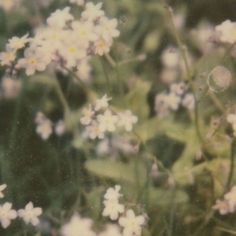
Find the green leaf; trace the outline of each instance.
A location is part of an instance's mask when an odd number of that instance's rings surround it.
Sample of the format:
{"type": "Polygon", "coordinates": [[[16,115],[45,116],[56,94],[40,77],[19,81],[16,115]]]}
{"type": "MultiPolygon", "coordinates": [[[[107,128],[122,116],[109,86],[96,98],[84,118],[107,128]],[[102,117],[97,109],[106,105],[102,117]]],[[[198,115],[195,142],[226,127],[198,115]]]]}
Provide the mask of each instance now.
{"type": "Polygon", "coordinates": [[[98,177],[107,178],[120,182],[124,181],[130,183],[139,183],[137,182],[144,183],[146,180],[146,170],[144,165],[145,164],[140,161],[136,160],[135,162],[125,163],[117,161],[107,160],[90,160],[85,163],[85,166],[87,170],[98,177]]]}

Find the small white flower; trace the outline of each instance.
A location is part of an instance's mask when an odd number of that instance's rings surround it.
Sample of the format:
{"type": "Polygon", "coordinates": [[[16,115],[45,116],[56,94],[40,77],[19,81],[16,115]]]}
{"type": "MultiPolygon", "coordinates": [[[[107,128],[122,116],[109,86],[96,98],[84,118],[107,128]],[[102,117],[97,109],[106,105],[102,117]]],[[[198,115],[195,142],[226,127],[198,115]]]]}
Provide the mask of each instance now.
{"type": "Polygon", "coordinates": [[[60,10],[59,9],[52,13],[48,19],[47,20],[48,25],[52,27],[58,28],[62,28],[65,27],[66,23],[69,21],[73,20],[74,18],[70,13],[70,7],[65,7],[64,9],[60,10]]]}
{"type": "Polygon", "coordinates": [[[0,65],[4,66],[8,66],[12,64],[12,63],[16,58],[16,56],[15,51],[9,50],[5,52],[1,52],[0,55],[0,65]]]}
{"type": "Polygon", "coordinates": [[[124,209],[124,205],[119,203],[120,202],[116,199],[108,199],[110,200],[105,200],[103,201],[104,205],[105,206],[103,211],[102,214],[103,216],[108,217],[112,220],[117,220],[119,216],[119,214],[123,213],[125,208],[124,209]]]}
{"type": "Polygon", "coordinates": [[[102,98],[96,100],[95,105],[95,111],[99,111],[100,110],[108,107],[109,105],[109,101],[113,98],[108,97],[106,93],[102,98]]]}
{"type": "Polygon", "coordinates": [[[56,135],[61,136],[65,133],[66,129],[66,128],[65,124],[63,120],[59,120],[55,125],[55,131],[56,135]]]}
{"type": "Polygon", "coordinates": [[[113,188],[108,188],[104,196],[105,199],[108,200],[119,200],[119,198],[123,195],[120,193],[119,192],[121,188],[121,186],[119,185],[117,185],[113,188]]]}
{"type": "Polygon", "coordinates": [[[119,113],[118,115],[119,117],[118,124],[120,127],[124,127],[124,129],[128,132],[132,131],[133,127],[134,124],[137,123],[138,119],[130,110],[127,110],[127,111],[119,113]]]}
{"type": "Polygon", "coordinates": [[[168,68],[172,68],[172,69],[177,67],[178,65],[179,67],[180,60],[180,56],[178,50],[175,48],[170,47],[166,49],[165,49],[163,53],[162,54],[161,59],[164,66],[168,68]]]}
{"type": "Polygon", "coordinates": [[[18,212],[19,217],[21,217],[24,221],[27,224],[31,224],[35,226],[40,223],[38,218],[42,213],[42,208],[36,207],[35,209],[32,202],[29,202],[25,207],[25,209],[20,209],[18,212]]]}
{"type": "Polygon", "coordinates": [[[195,104],[195,100],[193,94],[188,93],[188,94],[185,95],[182,101],[182,105],[186,108],[191,111],[192,110],[194,109],[195,104]]]}
{"type": "Polygon", "coordinates": [[[113,115],[111,111],[110,110],[106,110],[103,114],[97,116],[98,122],[101,129],[102,130],[105,132],[105,131],[114,132],[116,128],[117,120],[118,122],[118,117],[117,115],[113,115]]]}
{"type": "Polygon", "coordinates": [[[41,135],[40,136],[43,140],[47,140],[49,138],[53,131],[52,122],[48,119],[46,117],[46,119],[39,123],[37,126],[36,130],[37,134],[41,135]]]}
{"type": "Polygon", "coordinates": [[[6,189],[7,185],[6,184],[2,184],[1,186],[0,184],[0,198],[3,198],[4,196],[3,191],[6,189]]]}
{"type": "Polygon", "coordinates": [[[82,218],[77,214],[75,214],[68,223],[63,226],[61,230],[62,235],[65,236],[96,236],[96,235],[92,230],[92,220],[87,218],[82,218]]]}
{"type": "Polygon", "coordinates": [[[17,213],[16,211],[12,209],[12,204],[8,202],[7,202],[2,205],[0,205],[0,221],[3,228],[7,228],[10,225],[11,221],[12,220],[16,218],[17,217],[17,213]]]}
{"type": "Polygon", "coordinates": [[[182,94],[186,91],[187,87],[185,83],[183,82],[179,82],[181,83],[175,83],[170,86],[170,91],[171,93],[175,93],[177,95],[184,95],[182,94]]]}
{"type": "Polygon", "coordinates": [[[145,222],[145,217],[141,215],[137,216],[135,214],[133,210],[129,210],[126,212],[126,216],[120,218],[119,221],[120,226],[124,228],[123,231],[123,236],[133,236],[133,235],[137,236],[141,236],[142,232],[142,226],[144,226],[145,222]]]}
{"type": "Polygon", "coordinates": [[[90,21],[94,21],[98,19],[103,16],[104,16],[104,12],[105,11],[101,10],[102,6],[102,3],[100,3],[96,4],[96,5],[91,2],[90,2],[85,5],[85,9],[82,13],[82,19],[85,20],[90,21]]]}
{"type": "Polygon", "coordinates": [[[6,46],[8,50],[14,50],[12,51],[16,50],[15,51],[20,49],[24,47],[27,42],[29,42],[28,35],[27,33],[25,36],[24,34],[24,36],[20,38],[15,36],[8,40],[8,42],[7,46],[6,46]]]}
{"type": "Polygon", "coordinates": [[[218,210],[221,215],[225,215],[229,213],[230,211],[228,201],[224,200],[217,200],[216,203],[212,208],[216,210],[218,210]]]}
{"type": "Polygon", "coordinates": [[[176,111],[179,107],[181,100],[181,98],[179,96],[174,93],[171,93],[166,96],[166,101],[165,101],[168,107],[172,110],[176,111]]]}
{"type": "Polygon", "coordinates": [[[235,186],[229,191],[231,192],[229,192],[224,195],[224,199],[228,202],[229,207],[229,211],[231,212],[235,212],[236,208],[236,186],[235,186]]]}
{"type": "Polygon", "coordinates": [[[81,124],[85,125],[89,125],[92,121],[94,113],[94,111],[92,109],[91,105],[89,105],[88,108],[84,108],[82,111],[82,117],[80,119],[81,124]]]}
{"type": "Polygon", "coordinates": [[[99,139],[103,139],[104,137],[104,132],[101,128],[97,122],[92,122],[92,124],[86,127],[86,134],[87,134],[89,138],[93,140],[97,138],[99,139]]]}

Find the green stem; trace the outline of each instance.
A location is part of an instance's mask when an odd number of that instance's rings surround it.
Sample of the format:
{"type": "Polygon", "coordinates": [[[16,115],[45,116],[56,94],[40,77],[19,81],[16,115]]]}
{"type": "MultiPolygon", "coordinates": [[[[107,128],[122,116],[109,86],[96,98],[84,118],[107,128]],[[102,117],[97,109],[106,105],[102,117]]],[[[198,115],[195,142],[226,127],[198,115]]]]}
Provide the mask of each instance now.
{"type": "Polygon", "coordinates": [[[234,139],[231,144],[230,160],[230,168],[228,177],[225,190],[227,191],[225,192],[229,191],[234,174],[235,161],[234,158],[236,146],[236,142],[235,139],[234,139]]]}

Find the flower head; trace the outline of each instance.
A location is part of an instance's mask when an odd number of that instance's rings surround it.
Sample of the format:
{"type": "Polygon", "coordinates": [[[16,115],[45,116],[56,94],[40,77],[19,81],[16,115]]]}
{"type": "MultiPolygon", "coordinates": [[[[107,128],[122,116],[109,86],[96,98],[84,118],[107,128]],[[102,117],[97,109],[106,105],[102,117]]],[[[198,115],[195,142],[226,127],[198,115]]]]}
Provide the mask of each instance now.
{"type": "Polygon", "coordinates": [[[12,209],[12,204],[8,202],[7,202],[2,205],[0,205],[0,221],[3,228],[7,228],[10,225],[11,221],[12,220],[16,218],[17,217],[17,213],[16,211],[12,209]]]}

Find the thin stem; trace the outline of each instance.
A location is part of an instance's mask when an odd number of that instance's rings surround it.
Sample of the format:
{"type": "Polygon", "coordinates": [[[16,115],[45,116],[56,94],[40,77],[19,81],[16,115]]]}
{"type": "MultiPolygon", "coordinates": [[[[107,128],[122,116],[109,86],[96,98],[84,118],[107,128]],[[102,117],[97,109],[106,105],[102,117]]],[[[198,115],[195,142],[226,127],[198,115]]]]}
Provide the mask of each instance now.
{"type": "Polygon", "coordinates": [[[228,177],[225,190],[227,192],[230,188],[231,184],[234,174],[235,161],[234,158],[236,146],[236,142],[234,139],[231,144],[230,160],[230,168],[228,177]]]}
{"type": "Polygon", "coordinates": [[[166,6],[168,17],[169,17],[172,30],[173,35],[174,35],[179,49],[183,59],[187,75],[187,80],[191,80],[191,72],[187,57],[186,51],[186,47],[184,46],[180,36],[174,22],[174,17],[172,8],[170,6],[166,6]]]}

